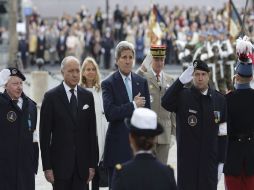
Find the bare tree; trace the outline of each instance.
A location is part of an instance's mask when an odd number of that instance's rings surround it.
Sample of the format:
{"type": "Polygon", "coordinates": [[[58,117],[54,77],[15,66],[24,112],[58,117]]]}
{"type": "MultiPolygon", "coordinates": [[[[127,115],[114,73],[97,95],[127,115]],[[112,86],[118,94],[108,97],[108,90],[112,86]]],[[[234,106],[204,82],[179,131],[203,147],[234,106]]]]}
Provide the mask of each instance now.
{"type": "Polygon", "coordinates": [[[16,57],[18,46],[18,42],[16,26],[17,20],[17,6],[18,0],[10,0],[8,1],[9,25],[8,29],[9,33],[9,52],[8,50],[9,55],[8,64],[6,64],[10,67],[16,67],[16,57]]]}

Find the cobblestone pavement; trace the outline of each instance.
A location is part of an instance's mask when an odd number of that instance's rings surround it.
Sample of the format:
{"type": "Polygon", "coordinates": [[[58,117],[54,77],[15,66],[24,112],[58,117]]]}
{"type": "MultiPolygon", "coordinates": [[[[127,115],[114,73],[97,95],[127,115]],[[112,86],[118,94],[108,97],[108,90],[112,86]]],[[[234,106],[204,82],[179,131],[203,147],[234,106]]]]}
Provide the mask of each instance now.
{"type": "MultiPolygon", "coordinates": [[[[48,89],[50,89],[54,87],[59,84],[62,79],[60,72],[60,68],[55,66],[53,67],[46,67],[47,70],[50,71],[51,75],[49,78],[49,84],[48,89]]],[[[45,180],[41,166],[41,160],[40,162],[39,171],[36,177],[36,190],[51,190],[52,188],[50,184],[45,180]]],[[[176,172],[177,161],[176,160],[176,145],[174,145],[170,150],[168,161],[169,164],[173,167],[175,171],[175,175],[177,175],[176,172]]],[[[170,74],[175,78],[176,78],[180,75],[181,71],[182,71],[180,66],[172,65],[174,66],[166,66],[166,72],[170,74]]],[[[30,93],[30,85],[29,87],[31,77],[30,72],[36,68],[32,68],[28,70],[26,70],[27,83],[25,83],[24,87],[24,91],[29,97],[30,93]]],[[[225,190],[224,185],[224,181],[222,178],[218,186],[218,190],[225,190]]],[[[102,74],[102,78],[105,78],[111,71],[109,71],[101,70],[102,74]]],[[[108,188],[102,188],[99,190],[105,190],[108,188]]],[[[36,123],[39,123],[39,119],[38,117],[38,122],[36,123]]],[[[252,86],[254,86],[253,83],[252,81],[252,86]]],[[[2,90],[1,88],[0,91],[2,90]]]]}

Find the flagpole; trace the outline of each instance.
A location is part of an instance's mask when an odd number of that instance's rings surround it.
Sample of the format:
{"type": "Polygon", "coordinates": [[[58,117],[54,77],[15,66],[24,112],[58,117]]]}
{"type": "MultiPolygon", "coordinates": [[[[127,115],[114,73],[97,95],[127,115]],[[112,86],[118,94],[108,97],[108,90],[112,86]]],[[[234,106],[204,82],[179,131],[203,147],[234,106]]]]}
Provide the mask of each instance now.
{"type": "Polygon", "coordinates": [[[247,8],[249,0],[246,0],[245,8],[244,13],[242,27],[241,31],[241,35],[244,36],[246,31],[245,26],[245,22],[247,10],[247,8]]]}

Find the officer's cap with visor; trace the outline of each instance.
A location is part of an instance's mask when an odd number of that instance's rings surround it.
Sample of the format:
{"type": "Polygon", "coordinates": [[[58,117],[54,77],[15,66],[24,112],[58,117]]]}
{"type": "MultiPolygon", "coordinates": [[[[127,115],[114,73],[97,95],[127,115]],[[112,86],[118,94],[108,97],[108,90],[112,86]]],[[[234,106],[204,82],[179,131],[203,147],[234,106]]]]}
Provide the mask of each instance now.
{"type": "Polygon", "coordinates": [[[0,72],[0,86],[4,86],[7,83],[11,76],[15,76],[19,77],[22,81],[25,81],[26,79],[24,75],[16,68],[10,67],[11,68],[4,69],[1,71],[0,72]]]}
{"type": "Polygon", "coordinates": [[[247,77],[252,77],[253,74],[252,61],[249,57],[252,52],[252,48],[253,48],[252,44],[247,36],[242,37],[244,38],[238,38],[236,42],[236,52],[238,56],[237,64],[235,68],[235,71],[239,76],[249,78],[247,77]]]}
{"type": "Polygon", "coordinates": [[[131,118],[132,119],[127,118],[125,119],[125,123],[130,132],[131,133],[136,135],[139,136],[154,137],[162,133],[163,132],[163,128],[162,127],[157,121],[157,114],[153,111],[147,108],[139,108],[135,109],[131,118]]]}
{"type": "Polygon", "coordinates": [[[201,60],[197,59],[198,60],[194,60],[193,63],[194,70],[199,70],[204,71],[209,73],[210,71],[210,70],[207,64],[201,60]]]}
{"type": "Polygon", "coordinates": [[[153,58],[164,58],[166,55],[166,46],[164,45],[151,45],[150,50],[151,54],[153,58]]]}

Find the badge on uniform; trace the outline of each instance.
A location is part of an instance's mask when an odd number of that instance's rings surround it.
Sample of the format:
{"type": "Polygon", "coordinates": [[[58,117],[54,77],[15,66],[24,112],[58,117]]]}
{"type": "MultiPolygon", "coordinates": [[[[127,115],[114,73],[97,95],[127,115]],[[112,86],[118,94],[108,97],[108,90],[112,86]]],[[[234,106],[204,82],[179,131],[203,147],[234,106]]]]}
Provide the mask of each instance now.
{"type": "Polygon", "coordinates": [[[194,115],[190,115],[188,118],[188,124],[193,127],[197,125],[197,117],[194,115]]]}
{"type": "Polygon", "coordinates": [[[152,89],[153,89],[153,85],[150,85],[149,88],[152,89]]]}
{"type": "Polygon", "coordinates": [[[220,122],[220,111],[214,111],[214,115],[215,121],[216,124],[220,122]]]}
{"type": "Polygon", "coordinates": [[[7,120],[11,122],[15,122],[17,118],[17,114],[13,111],[9,111],[7,114],[7,120]]]}

